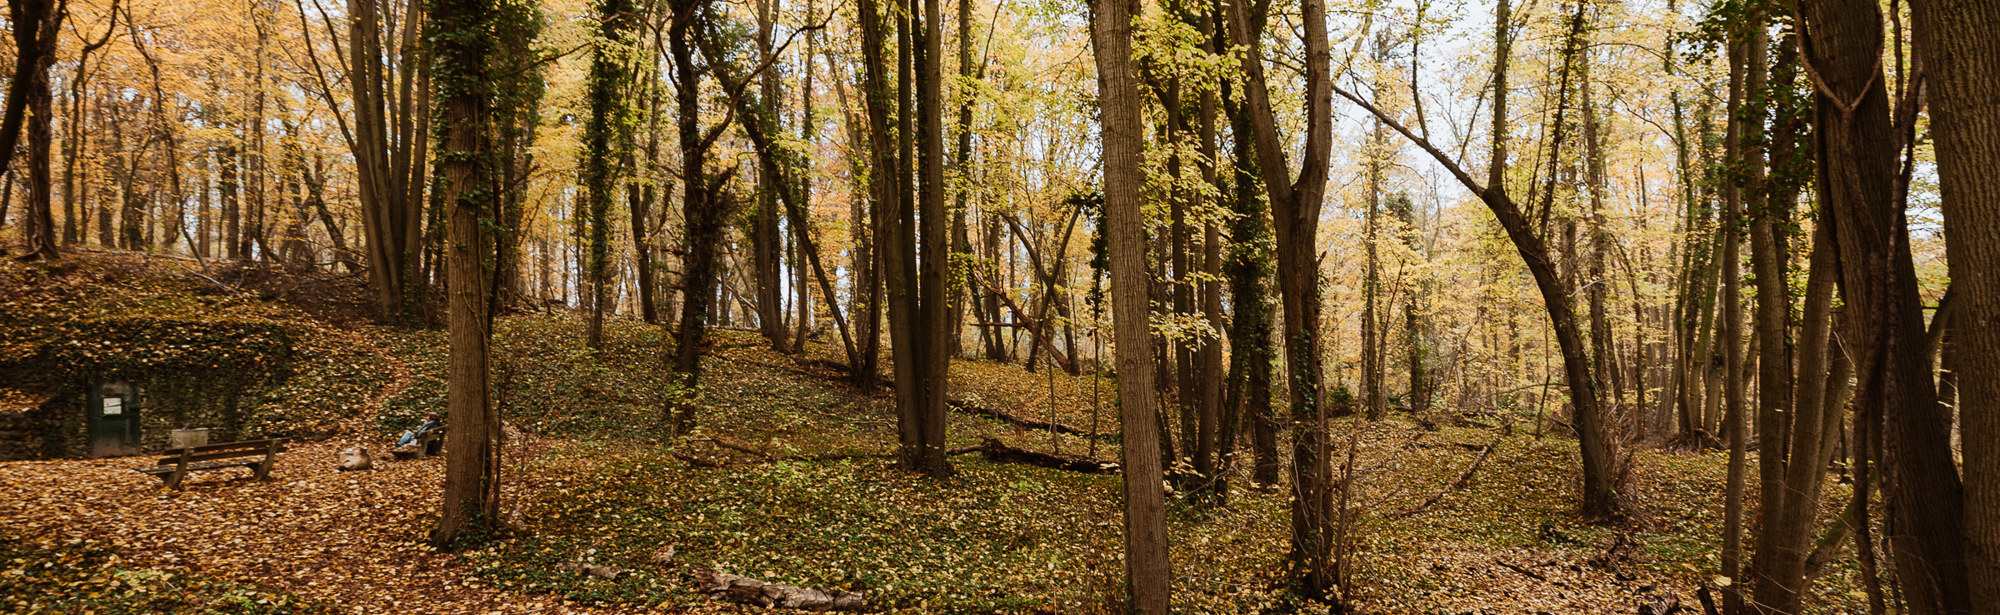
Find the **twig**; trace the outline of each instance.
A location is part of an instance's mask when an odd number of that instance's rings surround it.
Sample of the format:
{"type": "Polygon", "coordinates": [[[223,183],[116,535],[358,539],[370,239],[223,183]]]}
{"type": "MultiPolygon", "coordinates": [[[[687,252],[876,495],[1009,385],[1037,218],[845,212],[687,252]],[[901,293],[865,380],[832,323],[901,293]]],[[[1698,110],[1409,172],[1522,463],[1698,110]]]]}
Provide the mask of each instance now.
{"type": "Polygon", "coordinates": [[[1547,578],[1540,574],[1497,558],[1492,561],[1502,566],[1534,579],[1545,582],[1550,582],[1547,578]]]}

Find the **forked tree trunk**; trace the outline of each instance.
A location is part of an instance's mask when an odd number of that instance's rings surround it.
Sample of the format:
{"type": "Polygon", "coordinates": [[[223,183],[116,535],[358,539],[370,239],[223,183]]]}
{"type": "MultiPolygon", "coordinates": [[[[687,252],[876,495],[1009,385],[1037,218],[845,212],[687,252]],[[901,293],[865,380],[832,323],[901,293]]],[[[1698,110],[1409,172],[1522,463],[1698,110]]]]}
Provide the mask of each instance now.
{"type": "Polygon", "coordinates": [[[1972,610],[1965,560],[1962,487],[1950,446],[1949,417],[1936,405],[1906,221],[1899,197],[1906,177],[1900,167],[1898,145],[1907,144],[1893,129],[1880,56],[1885,44],[1879,5],[1869,0],[1802,0],[1799,4],[1801,49],[1816,83],[1815,133],[1821,196],[1838,245],[1843,337],[1850,342],[1859,384],[1854,402],[1859,412],[1877,412],[1883,418],[1884,482],[1896,570],[1911,613],[1960,613],[1972,610]]]}
{"type": "Polygon", "coordinates": [[[1321,302],[1316,237],[1328,171],[1332,126],[1329,67],[1332,60],[1326,30],[1326,6],[1321,0],[1303,0],[1307,132],[1300,171],[1295,181],[1290,178],[1284,142],[1280,137],[1262,62],[1262,29],[1251,26],[1264,21],[1262,14],[1254,18],[1245,0],[1237,0],[1230,5],[1232,43],[1247,49],[1245,102],[1256,143],[1256,152],[1276,230],[1276,248],[1295,437],[1291,559],[1306,597],[1317,599],[1333,596],[1340,576],[1333,557],[1333,481],[1327,430],[1331,409],[1325,407],[1323,361],[1319,331],[1321,302]]]}
{"type": "Polygon", "coordinates": [[[28,170],[29,200],[24,213],[23,236],[26,246],[24,259],[54,259],[60,257],[51,208],[49,167],[52,101],[47,73],[54,60],[62,21],[67,15],[67,0],[12,0],[9,4],[16,49],[15,67],[5,103],[4,115],[0,115],[0,169],[9,168],[25,124],[28,135],[28,170]]]}

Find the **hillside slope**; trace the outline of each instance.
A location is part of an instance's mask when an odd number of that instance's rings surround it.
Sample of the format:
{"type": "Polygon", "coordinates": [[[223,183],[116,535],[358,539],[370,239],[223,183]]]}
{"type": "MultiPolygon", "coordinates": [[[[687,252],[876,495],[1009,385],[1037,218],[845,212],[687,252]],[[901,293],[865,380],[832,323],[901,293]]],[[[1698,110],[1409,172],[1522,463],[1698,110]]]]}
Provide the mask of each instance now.
{"type": "MultiPolygon", "coordinates": [[[[852,390],[836,370],[771,351],[750,332],[716,331],[695,436],[671,441],[662,430],[663,405],[674,395],[660,328],[614,320],[601,354],[581,349],[582,321],[560,314],[505,317],[496,332],[495,394],[510,427],[501,474],[508,529],[463,554],[437,555],[419,545],[436,509],[442,461],[380,462],[369,472],[334,472],[333,452],[353,445],[379,449],[417,416],[442,407],[444,339],[438,331],[383,329],[252,291],[219,292],[195,278],[141,264],[87,261],[41,271],[6,264],[0,335],[20,389],[79,376],[27,360],[79,344],[81,331],[121,334],[141,322],[170,321],[119,342],[117,354],[162,359],[136,366],[196,380],[200,357],[267,357],[272,376],[244,390],[258,399],[243,435],[302,436],[268,483],[210,473],[176,493],[131,470],[150,463],[144,456],[0,463],[0,543],[21,556],[0,573],[0,590],[19,612],[72,612],[109,605],[134,605],[167,589],[133,580],[168,574],[187,581],[187,599],[226,612],[543,612],[738,611],[693,591],[692,575],[710,567],[766,580],[864,591],[875,608],[898,612],[1115,613],[1120,585],[1118,478],[956,456],[957,476],[939,482],[895,470],[892,400],[852,390]],[[235,323],[287,339],[284,351],[179,350],[217,340],[185,338],[206,323],[235,323]],[[88,559],[102,571],[71,580],[32,562],[88,559]],[[615,579],[579,573],[581,562],[623,569],[615,579]],[[91,582],[97,594],[56,589],[91,582]]],[[[1638,454],[1639,497],[1653,517],[1627,533],[1574,520],[1575,443],[1497,429],[1422,427],[1394,420],[1340,422],[1337,442],[1353,442],[1353,599],[1364,613],[1627,613],[1663,594],[1692,605],[1696,583],[1713,583],[1723,470],[1721,457],[1638,454]]],[[[1224,507],[1169,506],[1176,609],[1192,613],[1258,612],[1282,604],[1288,515],[1284,491],[1248,489],[1239,480],[1224,507]]],[[[1024,449],[1117,459],[1111,382],[1024,371],[1017,366],[965,360],[954,365],[954,395],[969,405],[1110,435],[1098,438],[1049,433],[958,411],[950,422],[951,445],[968,446],[990,437],[1024,449]]],[[[1856,609],[1850,560],[1843,558],[1822,577],[1818,613],[1856,609]]]]}

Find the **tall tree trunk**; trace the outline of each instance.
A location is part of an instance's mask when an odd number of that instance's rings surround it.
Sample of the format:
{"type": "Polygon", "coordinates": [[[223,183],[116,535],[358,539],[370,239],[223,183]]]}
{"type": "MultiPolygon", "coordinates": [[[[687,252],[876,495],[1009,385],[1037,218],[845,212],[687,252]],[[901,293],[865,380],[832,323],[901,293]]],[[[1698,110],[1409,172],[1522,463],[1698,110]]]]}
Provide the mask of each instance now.
{"type": "MultiPolygon", "coordinates": [[[[1362,288],[1363,308],[1361,318],[1361,385],[1364,409],[1369,420],[1379,420],[1385,415],[1386,405],[1382,381],[1387,372],[1383,363],[1381,322],[1378,305],[1381,292],[1379,237],[1382,184],[1385,162],[1382,158],[1387,135],[1380,119],[1373,121],[1365,155],[1365,202],[1363,240],[1364,256],[1362,288]]],[[[1377,40],[1376,62],[1386,61],[1386,36],[1377,40]]]]}
{"type": "Polygon", "coordinates": [[[63,19],[67,16],[67,0],[10,0],[9,6],[16,44],[16,65],[5,105],[4,116],[0,116],[0,169],[9,169],[24,123],[27,134],[28,201],[25,206],[22,236],[25,244],[23,260],[52,260],[60,257],[51,206],[50,153],[52,101],[47,73],[54,60],[63,19]]]}
{"type": "Polygon", "coordinates": [[[1170,571],[1167,552],[1162,471],[1155,434],[1158,429],[1151,370],[1152,365],[1142,206],[1144,178],[1141,163],[1143,136],[1140,96],[1132,50],[1132,25],[1142,8],[1139,2],[1128,0],[1099,0],[1093,3],[1091,34],[1098,72],[1107,238],[1111,269],[1121,425],[1125,499],[1124,554],[1127,612],[1149,615],[1164,615],[1168,612],[1170,571]]]}
{"type": "MultiPolygon", "coordinates": [[[[705,134],[699,127],[701,89],[692,53],[695,23],[705,11],[709,0],[675,0],[669,27],[670,47],[675,63],[677,89],[678,133],[683,181],[683,218],[686,229],[682,279],[683,294],[674,366],[690,390],[700,386],[700,365],[710,308],[714,304],[719,274],[718,251],[729,203],[717,190],[733,175],[729,170],[710,178],[706,168],[708,152],[724,126],[713,127],[705,134]]],[[[695,404],[683,403],[674,418],[674,432],[683,434],[693,427],[695,404]]]]}
{"type": "MultiPolygon", "coordinates": [[[[1908,176],[1899,163],[1899,147],[1911,144],[1892,124],[1880,57],[1885,44],[1879,5],[1865,0],[1802,0],[1798,6],[1804,61],[1816,78],[1816,131],[1821,196],[1838,245],[1843,337],[1854,344],[1857,410],[1882,416],[1885,484],[1893,554],[1906,601],[1913,613],[1958,613],[1971,611],[1964,545],[1962,488],[1950,446],[1949,417],[1935,402],[1923,321],[1901,196],[1908,176]]],[[[1912,96],[1899,111],[1914,114],[1912,96]]]]}
{"type": "MultiPolygon", "coordinates": [[[[63,244],[83,243],[88,226],[80,223],[80,218],[87,218],[87,206],[79,207],[81,200],[78,194],[77,174],[79,154],[88,150],[88,131],[84,129],[85,110],[88,106],[88,69],[90,55],[108,43],[117,26],[118,2],[114,0],[108,12],[106,30],[102,36],[85,44],[79,51],[74,75],[69,84],[69,109],[64,141],[63,203],[64,213],[63,244]]],[[[84,185],[88,184],[86,167],[84,185]]]]}
{"type": "MultiPolygon", "coordinates": [[[[216,149],[214,153],[220,168],[217,188],[222,220],[221,237],[224,258],[234,261],[241,259],[242,255],[238,241],[242,228],[242,209],[240,196],[238,147],[227,145],[216,149]]],[[[105,218],[100,211],[100,227],[105,218]]],[[[84,185],[90,184],[85,180],[84,185]]]]}
{"type": "Polygon", "coordinates": [[[10,169],[24,126],[28,133],[30,196],[24,223],[25,259],[54,259],[60,257],[54,234],[53,218],[47,197],[48,149],[51,97],[47,73],[54,60],[62,23],[67,16],[67,0],[9,0],[9,17],[15,42],[15,66],[0,119],[0,169],[10,169]]]}
{"type": "MultiPolygon", "coordinates": [[[[1437,387],[1428,364],[1431,349],[1428,334],[1427,302],[1435,291],[1436,285],[1427,273],[1419,273],[1419,279],[1403,305],[1404,313],[1406,364],[1409,381],[1408,406],[1412,414],[1423,414],[1430,410],[1437,387]]],[[[1406,248],[1418,259],[1426,259],[1419,233],[1413,204],[1407,196],[1398,196],[1390,205],[1391,211],[1402,224],[1402,238],[1406,248]]]]}
{"type": "MultiPolygon", "coordinates": [[[[1284,142],[1280,137],[1262,64],[1262,28],[1255,28],[1245,0],[1231,3],[1231,32],[1233,44],[1247,48],[1245,94],[1265,191],[1270,200],[1276,231],[1277,270],[1282,301],[1292,417],[1295,428],[1291,558],[1303,595],[1317,600],[1335,595],[1339,573],[1333,559],[1333,485],[1327,429],[1330,409],[1325,407],[1321,343],[1319,333],[1321,303],[1316,237],[1328,171],[1332,127],[1329,68],[1331,55],[1326,30],[1326,6],[1321,0],[1303,0],[1307,136],[1298,177],[1291,181],[1284,142]]],[[[1265,22],[1261,14],[1254,23],[1265,22]]]]}
{"type": "MultiPolygon", "coordinates": [[[[752,258],[756,312],[760,332],[774,349],[780,352],[787,351],[787,340],[783,320],[781,265],[782,239],[779,234],[779,193],[792,190],[792,186],[781,182],[777,165],[761,161],[757,166],[759,191],[749,230],[752,258]]],[[[758,0],[755,4],[757,30],[755,37],[759,58],[767,63],[774,61],[772,43],[776,5],[776,0],[758,0]]],[[[763,106],[774,111],[781,107],[776,74],[772,71],[762,71],[759,81],[759,93],[763,106]]],[[[774,113],[767,120],[776,129],[777,117],[774,113]]]]}
{"type": "Polygon", "coordinates": [[[496,192],[491,177],[492,146],[486,126],[491,112],[486,83],[490,39],[468,34],[486,31],[496,12],[491,0],[428,0],[437,42],[433,57],[444,102],[438,169],[440,196],[450,207],[448,327],[450,348],[447,388],[447,408],[453,428],[446,434],[448,453],[441,518],[429,537],[436,549],[453,549],[461,536],[477,536],[498,520],[498,478],[495,472],[498,419],[490,397],[488,349],[491,333],[488,265],[493,245],[485,227],[496,213],[496,192]]]}
{"type": "Polygon", "coordinates": [[[2000,101],[1993,96],[2000,78],[2000,5],[1972,0],[1920,0],[1911,3],[1916,20],[1915,40],[1929,94],[1931,131],[1936,147],[1951,283],[1956,299],[1953,341],[1960,361],[1958,406],[1964,462],[1964,544],[1971,599],[1977,613],[2000,614],[2000,212],[1994,208],[2000,194],[2000,101]]]}
{"type": "MultiPolygon", "coordinates": [[[[1230,327],[1231,345],[1230,392],[1226,407],[1234,414],[1249,419],[1254,460],[1251,480],[1260,485],[1276,485],[1281,469],[1277,446],[1278,419],[1271,408],[1272,367],[1274,363],[1272,305],[1267,281],[1272,274],[1272,240],[1268,212],[1257,187],[1260,177],[1249,118],[1240,102],[1227,103],[1232,133],[1232,208],[1235,215],[1231,221],[1230,294],[1234,320],[1230,327]]],[[[1225,466],[1229,465],[1234,437],[1223,437],[1221,457],[1225,466]]],[[[1232,420],[1224,419],[1224,434],[1236,433],[1232,420]]],[[[1226,94],[1236,81],[1225,81],[1226,94]]],[[[1234,100],[1225,94],[1225,102],[1234,100]]]]}
{"type": "MultiPolygon", "coordinates": [[[[971,171],[974,94],[969,85],[985,72],[983,64],[975,71],[972,53],[972,1],[960,0],[957,4],[957,47],[959,85],[954,88],[959,97],[952,172],[960,187],[954,191],[955,204],[951,229],[953,253],[967,263],[962,288],[951,296],[951,331],[962,332],[968,308],[976,311],[977,305],[973,298],[979,296],[976,264],[969,229],[971,182],[971,171]]],[[[961,335],[950,336],[949,355],[962,356],[961,335]]],[[[991,339],[993,327],[977,327],[983,340],[991,339]]]]}
{"type": "MultiPolygon", "coordinates": [[[[1749,423],[1746,419],[1743,346],[1737,341],[1744,339],[1740,271],[1741,221],[1746,208],[1761,211],[1762,180],[1765,162],[1762,149],[1762,112],[1763,104],[1767,46],[1762,17],[1740,24],[1741,31],[1730,34],[1729,55],[1731,78],[1726,170],[1722,224],[1723,246],[1721,269],[1721,332],[1724,343],[1724,414],[1730,449],[1727,475],[1722,556],[1723,574],[1733,579],[1743,578],[1742,541],[1749,423]]],[[[1733,583],[1723,595],[1725,612],[1732,615],[1745,612],[1744,593],[1750,583],[1733,583]]],[[[1773,456],[1782,447],[1773,446],[1773,456]]]]}
{"type": "MultiPolygon", "coordinates": [[[[1219,336],[1202,340],[1193,357],[1196,376],[1194,394],[1197,405],[1197,428],[1194,461],[1213,502],[1228,491],[1221,475],[1227,467],[1220,465],[1221,440],[1235,438],[1235,428],[1223,429],[1223,385],[1227,377],[1223,368],[1223,339],[1219,336]]],[[[1217,168],[1218,133],[1217,125],[1219,79],[1200,83],[1197,93],[1195,127],[1198,149],[1197,164],[1205,190],[1196,195],[1203,211],[1221,210],[1220,196],[1223,192],[1217,168]]],[[[1208,221],[1203,225],[1199,269],[1201,275],[1195,288],[1201,318],[1212,331],[1226,331],[1221,300],[1222,249],[1220,225],[1210,216],[1202,216],[1208,221]]],[[[1204,52],[1213,53],[1226,44],[1218,21],[1220,3],[1208,2],[1202,9],[1196,26],[1203,37],[1202,45],[1204,52]]],[[[1062,253],[1059,249],[1056,267],[1067,268],[1062,253]]],[[[1068,346],[1075,353],[1074,339],[1068,346]]],[[[1065,303],[1064,318],[1069,320],[1065,303]]]]}
{"type": "MultiPolygon", "coordinates": [[[[341,113],[330,78],[322,73],[317,55],[307,54],[320,88],[354,160],[366,255],[378,322],[410,325],[417,321],[422,282],[423,223],[426,158],[430,128],[427,77],[430,63],[422,60],[416,48],[424,26],[423,12],[412,6],[397,14],[396,4],[364,0],[348,0],[348,56],[341,58],[349,87],[350,114],[341,113]]],[[[334,21],[321,12],[329,38],[334,37],[334,21]]],[[[302,11],[301,29],[311,34],[302,11]]]]}
{"type": "MultiPolygon", "coordinates": [[[[792,266],[795,274],[793,283],[797,296],[798,325],[793,345],[795,351],[803,355],[816,323],[814,300],[811,286],[808,282],[807,261],[811,262],[821,279],[825,278],[823,269],[818,264],[819,255],[810,242],[807,221],[813,194],[811,173],[802,173],[794,192],[798,195],[801,215],[787,220],[794,234],[792,266]]],[[[818,31],[806,33],[805,48],[800,57],[803,71],[800,90],[801,110],[799,137],[807,152],[811,152],[816,144],[817,132],[814,103],[814,60],[818,31]]],[[[845,321],[836,321],[852,365],[853,347],[845,321]]],[[[806,0],[805,19],[810,22],[818,17],[813,0],[806,0]]],[[[825,300],[836,315],[838,310],[830,283],[825,289],[825,300]]]]}
{"type": "Polygon", "coordinates": [[[587,276],[590,287],[591,310],[586,333],[586,346],[596,351],[603,348],[603,323],[607,307],[606,287],[610,273],[611,204],[616,195],[615,163],[629,154],[623,128],[626,105],[622,93],[629,89],[628,58],[621,57],[632,42],[630,34],[637,18],[633,4],[627,0],[599,0],[597,8],[599,22],[598,43],[592,57],[588,86],[589,118],[584,133],[585,151],[583,168],[587,205],[585,216],[588,246],[587,276]]]}

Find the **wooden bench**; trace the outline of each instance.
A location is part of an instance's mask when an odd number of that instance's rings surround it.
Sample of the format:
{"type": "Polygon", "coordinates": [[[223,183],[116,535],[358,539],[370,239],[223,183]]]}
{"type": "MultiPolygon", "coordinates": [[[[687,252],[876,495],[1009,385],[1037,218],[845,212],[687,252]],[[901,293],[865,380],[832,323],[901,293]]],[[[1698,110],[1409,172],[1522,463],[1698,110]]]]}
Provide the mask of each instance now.
{"type": "Polygon", "coordinates": [[[168,456],[161,457],[155,466],[137,469],[139,472],[156,476],[163,480],[168,487],[178,490],[187,473],[235,467],[250,468],[257,479],[268,479],[270,471],[274,467],[277,454],[286,450],[282,438],[214,444],[167,450],[168,456]]]}
{"type": "Polygon", "coordinates": [[[447,427],[441,426],[418,437],[417,441],[408,446],[395,448],[391,452],[393,457],[398,460],[424,459],[440,454],[444,443],[443,437],[447,427]]]}

